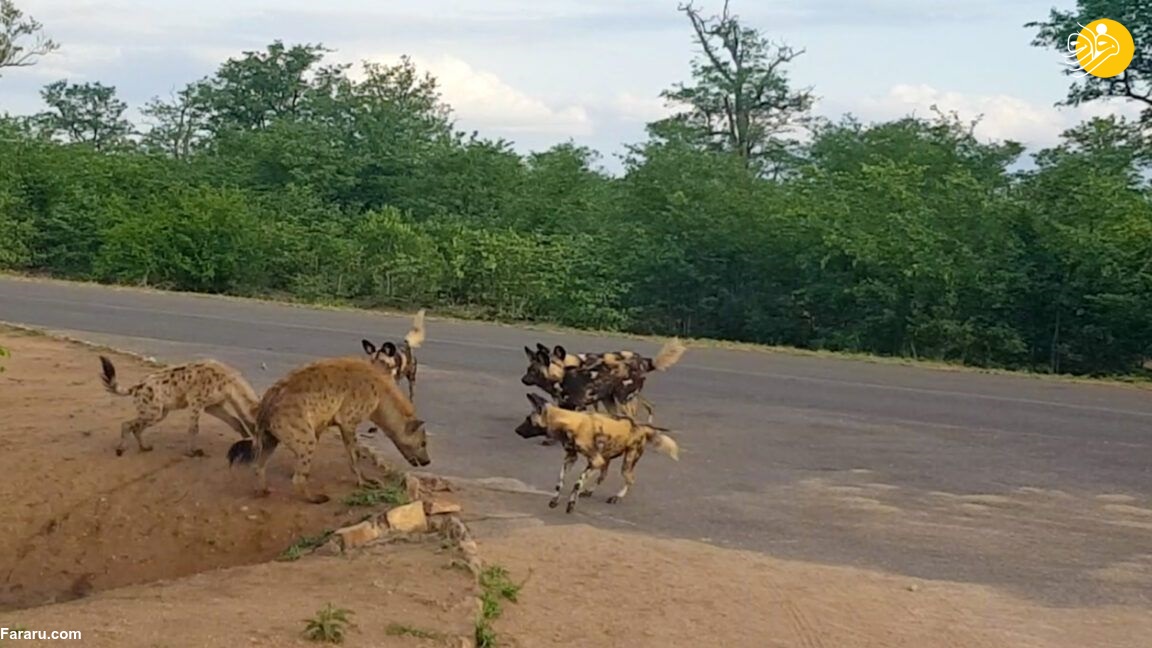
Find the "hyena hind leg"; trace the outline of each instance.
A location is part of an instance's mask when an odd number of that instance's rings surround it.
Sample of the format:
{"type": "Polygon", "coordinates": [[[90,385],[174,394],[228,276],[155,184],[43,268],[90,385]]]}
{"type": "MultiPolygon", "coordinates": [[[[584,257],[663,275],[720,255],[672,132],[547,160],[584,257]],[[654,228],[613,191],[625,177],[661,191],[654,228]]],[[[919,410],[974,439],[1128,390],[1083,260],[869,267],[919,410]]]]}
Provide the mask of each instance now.
{"type": "Polygon", "coordinates": [[[121,456],[126,450],[129,436],[134,436],[140,452],[149,452],[153,450],[152,446],[144,442],[142,438],[144,430],[162,421],[166,416],[167,412],[161,408],[142,408],[137,412],[137,417],[122,424],[120,441],[116,448],[116,455],[121,456]]]}
{"type": "Polygon", "coordinates": [[[205,457],[206,453],[198,447],[197,443],[199,431],[199,424],[201,415],[204,409],[199,407],[194,407],[190,409],[190,418],[187,433],[187,444],[186,456],[191,457],[205,457]]]}

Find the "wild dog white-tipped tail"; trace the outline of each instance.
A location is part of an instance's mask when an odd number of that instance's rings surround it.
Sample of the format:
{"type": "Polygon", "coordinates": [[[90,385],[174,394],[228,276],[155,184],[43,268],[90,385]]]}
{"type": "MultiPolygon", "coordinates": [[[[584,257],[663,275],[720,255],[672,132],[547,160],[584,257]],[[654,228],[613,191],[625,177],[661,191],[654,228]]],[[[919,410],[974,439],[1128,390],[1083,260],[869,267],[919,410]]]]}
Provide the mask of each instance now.
{"type": "Polygon", "coordinates": [[[660,432],[655,432],[651,438],[649,443],[654,446],[657,450],[666,454],[676,461],[679,461],[679,451],[678,444],[670,437],[660,432]]]}
{"type": "Polygon", "coordinates": [[[425,309],[420,309],[415,316],[412,327],[406,336],[405,341],[410,348],[419,348],[425,339],[425,327],[424,323],[425,315],[425,309]]]}
{"type": "Polygon", "coordinates": [[[687,349],[678,339],[672,339],[663,346],[653,361],[653,365],[657,371],[663,371],[670,367],[679,361],[687,349]]]}

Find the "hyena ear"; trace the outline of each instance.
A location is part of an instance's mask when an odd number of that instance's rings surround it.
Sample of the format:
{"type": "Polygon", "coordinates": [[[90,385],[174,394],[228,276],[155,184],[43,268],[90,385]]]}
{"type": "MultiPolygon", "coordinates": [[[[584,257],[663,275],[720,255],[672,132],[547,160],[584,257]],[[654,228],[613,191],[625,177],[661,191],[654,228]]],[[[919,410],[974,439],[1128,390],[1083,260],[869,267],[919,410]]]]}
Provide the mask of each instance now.
{"type": "Polygon", "coordinates": [[[567,353],[564,347],[560,345],[556,345],[552,352],[555,358],[562,360],[567,357],[567,353]]]}
{"type": "Polygon", "coordinates": [[[362,345],[364,350],[367,355],[371,356],[375,356],[377,349],[373,343],[366,339],[362,339],[362,345]]]}
{"type": "Polygon", "coordinates": [[[425,424],[424,420],[418,419],[412,419],[405,424],[406,432],[410,433],[415,433],[421,430],[425,424]]]}
{"type": "Polygon", "coordinates": [[[389,341],[384,343],[381,347],[380,350],[383,354],[389,357],[393,357],[396,355],[397,351],[395,344],[389,341]]]}

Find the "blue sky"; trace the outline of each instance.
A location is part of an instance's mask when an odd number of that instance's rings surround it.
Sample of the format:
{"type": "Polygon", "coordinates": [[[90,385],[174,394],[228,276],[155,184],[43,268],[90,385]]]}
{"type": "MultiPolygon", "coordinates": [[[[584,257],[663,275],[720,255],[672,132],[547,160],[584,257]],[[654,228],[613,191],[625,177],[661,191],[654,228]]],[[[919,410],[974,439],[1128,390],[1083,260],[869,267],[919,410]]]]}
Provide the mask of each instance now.
{"type": "MultiPolygon", "coordinates": [[[[40,109],[39,88],[59,78],[113,84],[133,107],[211,73],[221,61],[246,49],[259,49],[278,37],[287,43],[320,42],[335,50],[330,59],[393,61],[405,53],[438,78],[459,127],[513,140],[521,150],[537,149],[571,139],[601,151],[609,168],[624,144],[642,140],[644,123],[666,114],[658,92],[687,77],[694,46],[689,23],[676,9],[677,0],[387,0],[202,0],[192,3],[169,0],[15,0],[22,10],[41,21],[63,49],[30,69],[6,70],[0,80],[0,110],[26,114],[40,109]]],[[[926,114],[932,103],[970,118],[984,114],[978,133],[987,138],[1012,138],[1034,147],[1052,144],[1063,129],[1090,115],[1113,113],[1135,114],[1136,107],[1117,103],[1070,110],[1052,106],[1064,96],[1069,79],[1061,74],[1059,53],[1030,47],[1032,32],[1023,23],[1046,17],[1051,7],[1070,8],[1073,3],[1029,0],[730,0],[733,12],[774,39],[807,51],[789,69],[795,84],[812,87],[820,100],[815,112],[834,117],[850,112],[866,120],[888,119],[911,113],[926,114]]],[[[723,0],[696,0],[708,12],[719,11],[723,0]]]]}

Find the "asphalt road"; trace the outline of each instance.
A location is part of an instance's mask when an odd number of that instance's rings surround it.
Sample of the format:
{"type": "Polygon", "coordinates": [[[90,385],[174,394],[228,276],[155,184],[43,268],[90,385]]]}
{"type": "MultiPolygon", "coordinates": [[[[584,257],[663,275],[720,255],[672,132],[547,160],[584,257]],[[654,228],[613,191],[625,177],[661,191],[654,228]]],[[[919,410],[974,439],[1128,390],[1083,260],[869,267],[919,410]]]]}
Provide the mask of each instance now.
{"type": "MultiPolygon", "coordinates": [[[[942,578],[996,585],[1051,604],[1152,603],[1152,394],[1142,390],[784,354],[691,347],[678,365],[649,379],[645,392],[656,407],[657,422],[672,428],[683,450],[680,463],[650,452],[638,466],[638,483],[620,505],[603,502],[621,484],[615,468],[594,499],[582,499],[573,515],[546,508],[545,495],[506,495],[509,505],[557,523],[576,521],[698,540],[790,558],[874,568],[922,578],[942,578]]],[[[289,368],[316,357],[360,353],[360,338],[400,340],[411,318],[79,285],[0,279],[0,320],[71,332],[173,361],[211,355],[241,367],[260,390],[289,368]]],[[[519,439],[512,431],[530,407],[519,378],[526,366],[523,345],[562,343],[575,352],[629,348],[652,354],[660,342],[544,332],[495,325],[439,320],[430,312],[415,401],[431,432],[432,471],[464,477],[514,479],[540,491],[551,491],[563,455],[559,449],[519,439]]]]}

